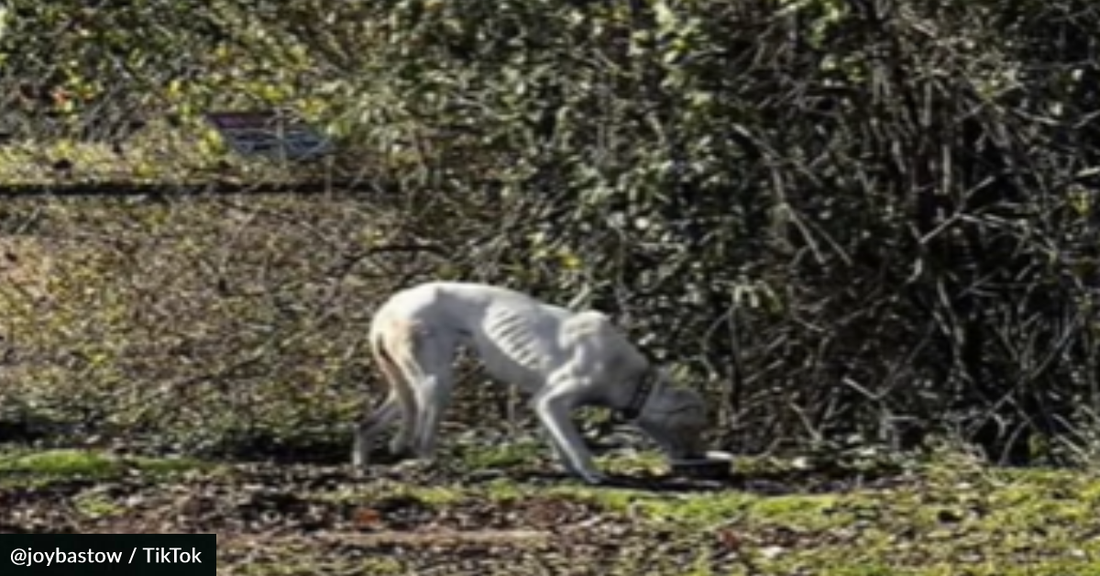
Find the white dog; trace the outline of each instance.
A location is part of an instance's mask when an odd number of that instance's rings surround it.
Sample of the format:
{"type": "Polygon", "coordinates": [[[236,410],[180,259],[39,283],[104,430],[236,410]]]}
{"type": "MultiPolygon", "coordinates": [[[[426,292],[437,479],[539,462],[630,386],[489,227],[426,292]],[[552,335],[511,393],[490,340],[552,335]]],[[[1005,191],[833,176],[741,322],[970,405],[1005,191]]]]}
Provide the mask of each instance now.
{"type": "Polygon", "coordinates": [[[614,409],[652,438],[672,461],[702,455],[700,441],[707,414],[702,398],[692,390],[671,388],[664,370],[654,367],[611,323],[608,317],[597,311],[577,312],[547,304],[513,290],[482,284],[455,282],[429,282],[396,293],[376,312],[370,331],[371,353],[390,389],[384,403],[356,427],[353,460],[356,466],[365,467],[374,436],[400,416],[403,424],[389,447],[395,455],[411,453],[416,459],[431,460],[434,456],[441,415],[449,403],[453,386],[452,367],[458,347],[465,344],[473,347],[493,379],[518,386],[527,395],[563,467],[591,484],[603,482],[606,477],[595,468],[589,451],[570,417],[573,410],[586,404],[614,409]]]}

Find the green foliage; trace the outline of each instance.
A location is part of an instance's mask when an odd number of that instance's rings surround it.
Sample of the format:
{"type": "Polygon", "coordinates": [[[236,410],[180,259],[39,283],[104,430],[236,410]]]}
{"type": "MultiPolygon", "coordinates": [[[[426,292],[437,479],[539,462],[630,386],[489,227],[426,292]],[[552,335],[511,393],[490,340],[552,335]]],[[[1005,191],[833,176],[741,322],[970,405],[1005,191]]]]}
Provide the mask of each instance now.
{"type": "MultiPolygon", "coordinates": [[[[203,410],[172,416],[225,431],[240,424],[312,430],[349,418],[348,401],[323,396],[347,376],[357,337],[374,301],[400,281],[427,276],[487,280],[613,313],[651,353],[712,395],[725,442],[756,451],[808,440],[818,447],[877,442],[907,448],[931,436],[956,434],[981,444],[994,459],[1064,461],[1090,440],[1074,432],[1100,415],[1095,336],[1096,231],[1091,218],[1099,141],[1094,124],[1098,12],[1086,1],[941,3],[913,0],[883,5],[831,0],[768,2],[661,0],[628,3],[395,1],[346,3],[219,0],[209,3],[145,0],[120,6],[14,0],[0,42],[6,82],[27,116],[0,168],[64,156],[137,115],[156,119],[132,136],[134,151],[93,165],[131,164],[121,173],[164,182],[227,177],[301,179],[353,174],[401,193],[383,203],[255,200],[260,219],[199,201],[160,207],[50,205],[20,209],[83,241],[62,246],[37,231],[31,248],[56,263],[45,275],[48,304],[6,288],[20,363],[16,403],[64,420],[99,421],[130,430],[162,428],[163,418],[121,409],[118,390],[202,390],[203,410]],[[198,117],[210,108],[289,107],[324,125],[339,139],[340,153],[331,164],[266,171],[226,158],[198,117]],[[378,219],[403,242],[447,247],[441,259],[377,258],[380,281],[335,308],[325,295],[340,259],[357,252],[378,219]]],[[[151,410],[159,404],[138,393],[129,400],[151,410]]]]}

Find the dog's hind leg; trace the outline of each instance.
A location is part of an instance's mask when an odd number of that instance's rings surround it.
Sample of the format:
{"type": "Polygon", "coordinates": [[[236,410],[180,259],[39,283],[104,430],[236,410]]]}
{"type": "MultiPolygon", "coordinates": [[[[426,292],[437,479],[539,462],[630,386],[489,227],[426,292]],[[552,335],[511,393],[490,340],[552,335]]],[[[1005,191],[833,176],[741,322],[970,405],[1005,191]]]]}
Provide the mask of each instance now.
{"type": "Polygon", "coordinates": [[[419,366],[420,380],[414,388],[418,394],[418,418],[413,450],[418,459],[429,461],[434,458],[443,415],[452,401],[454,383],[453,368],[458,342],[447,334],[435,333],[421,341],[415,357],[419,366]]]}
{"type": "Polygon", "coordinates": [[[358,423],[355,430],[354,444],[352,458],[354,466],[362,468],[368,465],[371,448],[375,437],[397,419],[400,414],[400,403],[397,391],[391,390],[384,402],[369,416],[364,420],[358,423]]]}
{"type": "Polygon", "coordinates": [[[367,465],[373,437],[400,416],[402,421],[398,432],[390,443],[390,451],[393,456],[400,457],[410,452],[415,430],[417,414],[416,393],[412,388],[416,384],[417,374],[408,372],[409,359],[414,352],[417,342],[417,326],[404,321],[389,319],[380,314],[372,325],[370,337],[371,354],[389,390],[386,400],[373,414],[361,422],[356,428],[353,462],[361,467],[367,465]]]}
{"type": "Polygon", "coordinates": [[[389,452],[396,457],[403,457],[413,452],[413,444],[416,434],[416,430],[418,409],[415,388],[401,389],[398,399],[400,422],[397,433],[392,438],[389,445],[389,452]]]}

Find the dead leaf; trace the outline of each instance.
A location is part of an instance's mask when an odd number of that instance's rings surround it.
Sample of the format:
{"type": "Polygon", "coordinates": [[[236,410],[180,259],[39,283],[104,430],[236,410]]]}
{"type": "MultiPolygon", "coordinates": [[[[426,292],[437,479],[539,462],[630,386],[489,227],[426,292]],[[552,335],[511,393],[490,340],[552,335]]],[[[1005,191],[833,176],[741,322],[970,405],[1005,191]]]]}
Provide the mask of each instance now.
{"type": "Polygon", "coordinates": [[[377,510],[369,508],[358,508],[353,515],[353,525],[359,529],[372,529],[380,527],[382,523],[382,514],[377,510]]]}
{"type": "Polygon", "coordinates": [[[731,529],[721,529],[716,534],[719,542],[727,551],[739,551],[742,545],[742,539],[736,532],[731,529]]]}

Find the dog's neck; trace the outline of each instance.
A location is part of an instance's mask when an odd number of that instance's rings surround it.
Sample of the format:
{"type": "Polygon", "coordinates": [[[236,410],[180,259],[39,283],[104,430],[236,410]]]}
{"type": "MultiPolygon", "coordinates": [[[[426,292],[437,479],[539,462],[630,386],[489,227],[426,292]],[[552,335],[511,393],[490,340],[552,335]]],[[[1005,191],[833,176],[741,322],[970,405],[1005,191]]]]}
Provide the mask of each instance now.
{"type": "Polygon", "coordinates": [[[658,373],[656,369],[652,367],[648,367],[636,382],[627,404],[617,410],[618,418],[626,422],[631,422],[636,420],[641,416],[646,404],[658,385],[658,373]]]}

